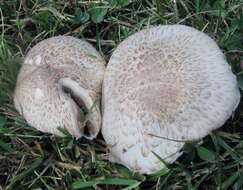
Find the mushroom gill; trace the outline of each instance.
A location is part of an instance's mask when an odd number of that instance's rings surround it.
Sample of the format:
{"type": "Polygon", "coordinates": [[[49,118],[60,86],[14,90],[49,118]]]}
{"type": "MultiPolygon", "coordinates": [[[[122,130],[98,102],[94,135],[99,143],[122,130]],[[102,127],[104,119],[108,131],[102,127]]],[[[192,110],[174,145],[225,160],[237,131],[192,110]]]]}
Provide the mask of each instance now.
{"type": "Polygon", "coordinates": [[[95,49],[88,42],[68,36],[57,36],[42,41],[32,48],[28,53],[26,57],[19,73],[14,96],[15,107],[30,125],[41,131],[59,135],[60,133],[59,128],[65,128],[69,133],[77,138],[83,136],[92,139],[98,134],[101,126],[101,120],[100,105],[99,101],[101,93],[101,88],[105,67],[104,60],[95,49]]]}
{"type": "Polygon", "coordinates": [[[163,164],[156,155],[159,155],[162,159],[168,163],[174,162],[181,154],[181,149],[185,142],[202,138],[208,134],[213,130],[223,125],[225,121],[229,118],[239,103],[240,95],[235,77],[223,54],[218,47],[214,40],[205,34],[193,28],[181,25],[170,25],[166,26],[159,26],[143,30],[131,36],[121,43],[114,52],[111,57],[104,76],[102,97],[103,115],[102,133],[107,143],[111,147],[110,160],[114,162],[120,163],[137,172],[149,174],[157,171],[163,168],[163,164]]]}

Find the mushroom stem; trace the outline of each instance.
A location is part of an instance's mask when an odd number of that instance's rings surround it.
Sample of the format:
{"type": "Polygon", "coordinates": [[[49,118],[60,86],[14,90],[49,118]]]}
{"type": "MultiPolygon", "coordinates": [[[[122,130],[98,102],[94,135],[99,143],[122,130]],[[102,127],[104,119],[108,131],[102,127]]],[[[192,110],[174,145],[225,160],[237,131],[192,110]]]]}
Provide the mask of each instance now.
{"type": "Polygon", "coordinates": [[[80,116],[79,114],[76,118],[82,118],[77,120],[81,121],[79,122],[83,121],[81,124],[81,129],[84,133],[84,136],[91,139],[95,137],[99,131],[99,126],[98,126],[101,120],[100,112],[99,111],[96,105],[96,103],[91,97],[89,90],[82,87],[75,81],[69,78],[61,78],[58,82],[61,87],[62,91],[63,92],[69,94],[72,99],[81,110],[80,116]],[[84,113],[85,119],[84,117],[84,121],[82,117],[84,113]]]}

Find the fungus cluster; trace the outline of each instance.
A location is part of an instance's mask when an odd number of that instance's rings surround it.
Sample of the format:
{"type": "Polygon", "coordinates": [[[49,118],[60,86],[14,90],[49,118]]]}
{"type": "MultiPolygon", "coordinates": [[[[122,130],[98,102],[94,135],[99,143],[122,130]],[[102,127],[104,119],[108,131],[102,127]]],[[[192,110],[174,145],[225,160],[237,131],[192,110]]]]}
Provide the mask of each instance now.
{"type": "Polygon", "coordinates": [[[222,126],[236,108],[240,100],[240,95],[236,80],[223,54],[213,39],[201,32],[191,27],[180,25],[167,25],[154,27],[140,31],[129,37],[120,44],[113,53],[105,70],[103,60],[96,50],[86,42],[69,37],[56,37],[43,41],[37,45],[28,53],[19,75],[14,99],[16,108],[25,118],[29,124],[42,131],[57,134],[57,126],[66,128],[73,135],[80,138],[84,133],[84,127],[88,125],[88,132],[93,139],[99,131],[102,121],[102,134],[110,149],[110,161],[122,164],[134,171],[145,174],[150,174],[159,170],[164,167],[162,162],[158,159],[157,155],[168,163],[174,162],[181,154],[181,149],[186,141],[201,139],[213,130],[222,126]],[[101,91],[101,85],[103,85],[102,94],[102,119],[99,104],[94,104],[101,91]],[[85,120],[84,113],[93,107],[89,118],[85,120]],[[89,121],[84,126],[81,121],[89,121]]]}

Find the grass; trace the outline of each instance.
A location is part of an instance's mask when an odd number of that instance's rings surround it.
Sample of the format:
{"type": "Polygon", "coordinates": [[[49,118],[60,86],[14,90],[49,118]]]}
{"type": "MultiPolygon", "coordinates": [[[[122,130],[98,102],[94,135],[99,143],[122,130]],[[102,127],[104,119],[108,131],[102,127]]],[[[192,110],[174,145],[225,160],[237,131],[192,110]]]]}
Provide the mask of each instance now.
{"type": "Polygon", "coordinates": [[[177,162],[165,169],[153,175],[145,176],[134,173],[119,165],[112,164],[107,161],[108,151],[101,136],[93,141],[82,139],[76,140],[68,135],[62,138],[39,132],[27,125],[13,107],[13,93],[17,74],[24,56],[30,48],[43,39],[57,35],[70,35],[80,38],[84,38],[94,45],[104,57],[108,61],[112,52],[123,39],[136,32],[151,25],[164,24],[186,24],[203,31],[215,39],[226,56],[228,61],[239,80],[239,86],[243,89],[243,75],[240,66],[243,62],[243,0],[237,0],[111,0],[107,1],[77,0],[63,1],[51,0],[47,1],[41,0],[0,0],[0,189],[46,189],[50,190],[81,189],[112,190],[116,189],[157,190],[188,189],[192,190],[201,189],[206,190],[243,189],[243,137],[242,120],[243,114],[241,104],[232,117],[226,122],[224,126],[199,142],[189,143],[184,147],[184,153],[177,162]]]}

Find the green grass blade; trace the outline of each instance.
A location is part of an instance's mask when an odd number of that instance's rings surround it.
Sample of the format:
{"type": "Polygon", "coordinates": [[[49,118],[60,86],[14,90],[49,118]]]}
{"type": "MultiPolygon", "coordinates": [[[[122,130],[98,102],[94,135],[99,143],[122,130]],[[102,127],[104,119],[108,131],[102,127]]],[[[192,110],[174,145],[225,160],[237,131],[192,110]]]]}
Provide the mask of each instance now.
{"type": "Polygon", "coordinates": [[[78,189],[83,188],[92,187],[96,185],[120,185],[122,186],[126,185],[130,186],[126,188],[128,188],[137,186],[141,183],[136,180],[129,179],[113,178],[105,178],[107,179],[100,180],[96,180],[86,181],[80,180],[73,183],[72,186],[73,189],[78,189]]]}

